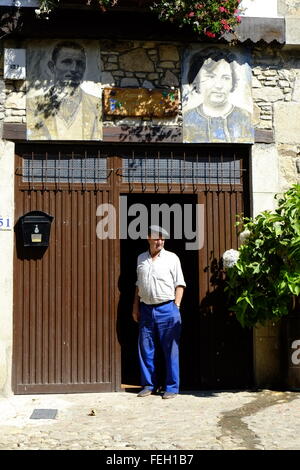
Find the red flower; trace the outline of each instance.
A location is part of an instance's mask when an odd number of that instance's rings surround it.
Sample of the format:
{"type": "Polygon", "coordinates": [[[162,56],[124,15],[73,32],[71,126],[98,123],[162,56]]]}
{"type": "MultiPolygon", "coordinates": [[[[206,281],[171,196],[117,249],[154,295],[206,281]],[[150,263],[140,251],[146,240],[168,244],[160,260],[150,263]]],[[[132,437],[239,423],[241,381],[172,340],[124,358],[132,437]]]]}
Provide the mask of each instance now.
{"type": "Polygon", "coordinates": [[[214,38],[216,37],[216,34],[209,31],[205,31],[204,34],[209,37],[214,38]]]}
{"type": "Polygon", "coordinates": [[[228,24],[226,20],[223,19],[220,21],[223,27],[223,29],[229,31],[231,28],[229,24],[228,24]]]}
{"type": "Polygon", "coordinates": [[[192,12],[188,13],[188,15],[186,16],[191,17],[195,16],[195,14],[192,10],[192,12]]]}

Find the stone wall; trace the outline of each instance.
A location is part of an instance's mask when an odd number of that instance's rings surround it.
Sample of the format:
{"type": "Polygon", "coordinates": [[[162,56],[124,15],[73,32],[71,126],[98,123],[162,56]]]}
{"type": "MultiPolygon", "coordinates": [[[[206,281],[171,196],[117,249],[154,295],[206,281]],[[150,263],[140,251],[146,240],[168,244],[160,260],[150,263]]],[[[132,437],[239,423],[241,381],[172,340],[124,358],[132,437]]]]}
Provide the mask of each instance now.
{"type": "Polygon", "coordinates": [[[5,122],[18,123],[26,123],[26,89],[25,85],[23,81],[15,80],[5,80],[5,87],[5,122]]]}
{"type": "Polygon", "coordinates": [[[279,187],[280,191],[284,191],[290,187],[292,183],[300,182],[300,173],[298,172],[300,151],[300,59],[298,51],[292,51],[278,50],[270,48],[262,49],[255,49],[253,53],[253,96],[255,111],[255,123],[256,129],[268,130],[273,132],[273,140],[277,147],[279,166],[279,187]]]}
{"type": "MultiPolygon", "coordinates": [[[[268,131],[271,143],[275,144],[278,152],[280,176],[279,190],[284,191],[292,184],[300,181],[300,175],[297,170],[300,164],[300,56],[297,49],[288,51],[274,47],[257,47],[252,51],[253,71],[252,87],[254,106],[254,120],[255,128],[260,131],[268,131]]],[[[171,88],[181,88],[181,59],[183,48],[179,43],[168,43],[133,41],[104,41],[100,42],[102,66],[102,81],[103,87],[114,86],[118,87],[171,88]]],[[[0,122],[21,123],[26,123],[26,93],[25,82],[19,81],[6,81],[5,86],[1,78],[0,83],[0,122]]],[[[181,110],[176,118],[157,119],[153,118],[121,118],[117,117],[105,118],[103,126],[138,125],[155,125],[180,126],[182,122],[181,110]]]]}
{"type": "MultiPolygon", "coordinates": [[[[158,88],[180,88],[180,83],[181,66],[180,59],[180,46],[173,43],[169,44],[153,42],[129,41],[120,41],[118,42],[106,41],[101,42],[102,74],[102,83],[103,87],[107,86],[139,88],[138,87],[151,89],[158,88]]],[[[176,119],[153,119],[149,118],[137,119],[119,119],[115,117],[104,121],[104,125],[120,125],[125,123],[131,125],[153,124],[168,125],[178,125],[181,119],[180,112],[176,119]]]]}
{"type": "MultiPolygon", "coordinates": [[[[111,86],[129,88],[136,88],[140,87],[149,89],[158,88],[180,88],[180,46],[175,44],[162,44],[153,42],[127,41],[114,42],[110,41],[101,41],[102,77],[102,88],[111,86]]],[[[1,100],[0,103],[0,121],[12,123],[26,123],[26,84],[22,81],[6,80],[5,87],[2,83],[2,90],[5,97],[5,110],[1,109],[1,100]]],[[[102,125],[107,126],[127,124],[132,126],[145,124],[150,125],[178,125],[181,120],[181,113],[175,118],[156,119],[146,118],[141,119],[133,118],[122,119],[114,117],[105,119],[102,125]]]]}

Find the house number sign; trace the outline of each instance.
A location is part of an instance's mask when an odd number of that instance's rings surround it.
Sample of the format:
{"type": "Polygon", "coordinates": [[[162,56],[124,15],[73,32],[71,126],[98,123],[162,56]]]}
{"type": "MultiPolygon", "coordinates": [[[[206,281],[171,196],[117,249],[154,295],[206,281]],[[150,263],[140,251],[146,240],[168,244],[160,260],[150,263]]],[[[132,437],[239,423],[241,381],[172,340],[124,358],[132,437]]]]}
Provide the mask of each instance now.
{"type": "Polygon", "coordinates": [[[8,231],[12,230],[12,218],[8,216],[2,216],[0,213],[0,231],[8,231]]]}

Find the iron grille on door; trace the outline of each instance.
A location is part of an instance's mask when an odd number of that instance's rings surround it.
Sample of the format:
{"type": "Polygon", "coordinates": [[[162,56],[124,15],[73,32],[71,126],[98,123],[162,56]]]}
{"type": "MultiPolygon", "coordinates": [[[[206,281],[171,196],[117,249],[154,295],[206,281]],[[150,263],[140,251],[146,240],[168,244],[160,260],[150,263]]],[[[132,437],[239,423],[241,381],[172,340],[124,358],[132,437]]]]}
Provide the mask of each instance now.
{"type": "Polygon", "coordinates": [[[123,181],[127,183],[166,183],[203,184],[207,183],[214,184],[241,184],[241,161],[232,157],[222,156],[202,156],[178,155],[155,155],[152,153],[149,155],[136,155],[131,158],[123,158],[123,181]]]}
{"type": "Polygon", "coordinates": [[[95,186],[106,184],[112,172],[116,172],[121,178],[121,184],[152,184],[156,186],[160,184],[175,185],[202,185],[206,186],[217,185],[221,188],[226,185],[233,187],[243,184],[243,178],[245,170],[243,160],[244,152],[216,148],[207,150],[197,151],[192,148],[186,150],[169,148],[162,151],[158,151],[150,147],[146,147],[142,150],[129,150],[125,148],[109,149],[104,147],[100,150],[88,149],[80,153],[71,151],[45,152],[40,151],[22,154],[22,167],[17,167],[17,174],[22,176],[22,182],[27,184],[28,189],[34,189],[35,185],[42,184],[45,190],[48,185],[55,185],[59,190],[70,189],[70,185],[81,185],[82,189],[91,185],[95,186]],[[121,159],[121,168],[112,168],[109,159],[116,155],[121,159]]]}
{"type": "Polygon", "coordinates": [[[36,183],[41,183],[46,186],[49,183],[54,183],[62,189],[64,184],[79,184],[83,185],[94,184],[101,184],[106,183],[109,175],[109,171],[107,167],[107,158],[100,151],[96,152],[90,150],[82,153],[68,152],[33,152],[29,154],[24,154],[22,159],[23,163],[21,168],[17,168],[17,174],[22,174],[22,181],[29,184],[29,188],[36,183]]]}

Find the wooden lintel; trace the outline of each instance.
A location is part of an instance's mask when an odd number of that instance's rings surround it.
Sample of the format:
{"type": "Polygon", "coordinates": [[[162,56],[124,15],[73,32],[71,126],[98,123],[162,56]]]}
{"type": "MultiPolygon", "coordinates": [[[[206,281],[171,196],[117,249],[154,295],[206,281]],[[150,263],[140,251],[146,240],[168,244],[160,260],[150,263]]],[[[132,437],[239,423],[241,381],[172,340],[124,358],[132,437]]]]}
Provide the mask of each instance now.
{"type": "Polygon", "coordinates": [[[10,123],[4,122],[3,125],[3,139],[14,141],[25,140],[27,140],[26,125],[25,123],[10,123]]]}
{"type": "Polygon", "coordinates": [[[274,143],[275,141],[274,131],[273,130],[255,129],[255,143],[274,143]]]}
{"type": "MultiPolygon", "coordinates": [[[[103,127],[103,142],[129,142],[136,143],[140,142],[155,143],[182,143],[182,129],[177,126],[140,126],[134,127],[133,126],[122,126],[103,127]]],[[[3,123],[3,138],[7,140],[16,141],[27,141],[26,124],[24,123],[3,123]]]]}
{"type": "Polygon", "coordinates": [[[164,126],[142,126],[134,127],[133,126],[121,126],[103,127],[103,142],[130,142],[135,143],[139,142],[158,143],[182,143],[182,130],[180,127],[164,126]]]}

